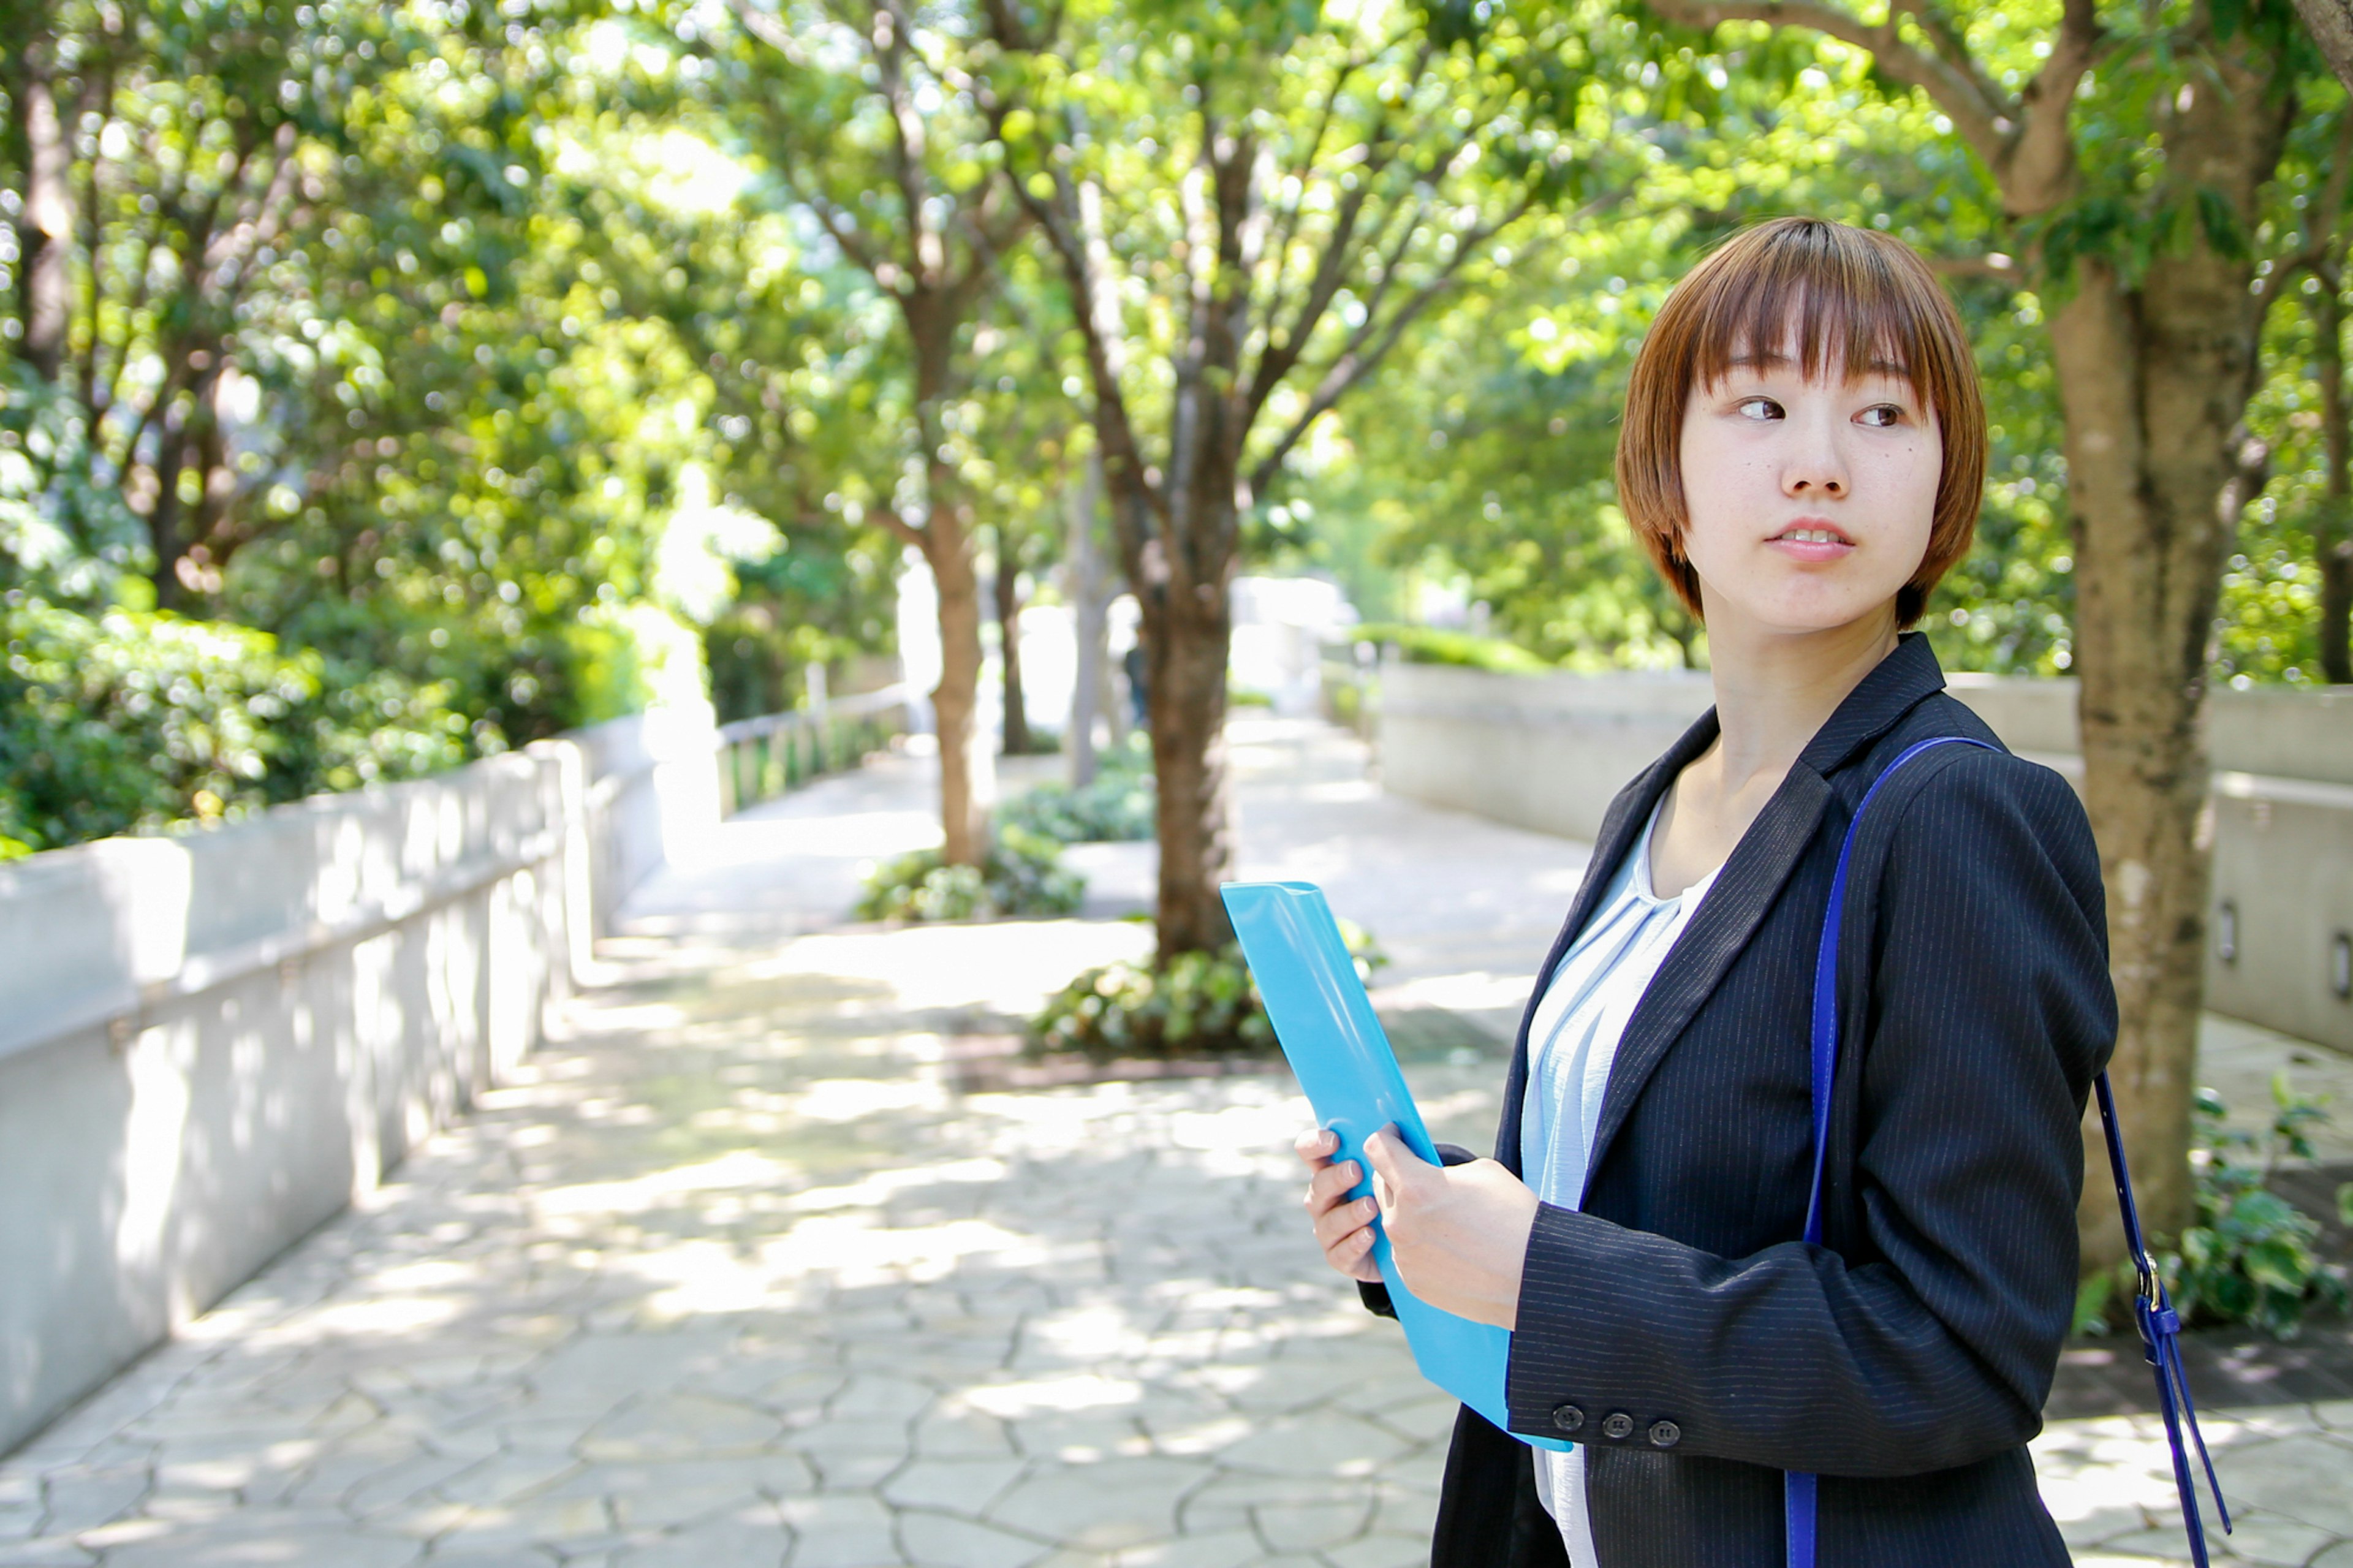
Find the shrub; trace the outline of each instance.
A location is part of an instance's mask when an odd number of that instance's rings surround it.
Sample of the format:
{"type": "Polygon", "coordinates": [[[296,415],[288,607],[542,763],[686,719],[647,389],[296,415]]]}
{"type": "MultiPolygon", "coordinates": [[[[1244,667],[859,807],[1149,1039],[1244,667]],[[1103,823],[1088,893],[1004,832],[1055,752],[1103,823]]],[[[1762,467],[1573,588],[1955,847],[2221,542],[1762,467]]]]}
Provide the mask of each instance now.
{"type": "MultiPolygon", "coordinates": [[[[2262,1135],[2225,1128],[2226,1105],[2211,1089],[2200,1089],[2196,1101],[2195,1221],[2173,1248],[2158,1248],[2156,1258],[2175,1307],[2186,1326],[2250,1323],[2280,1339],[2295,1337],[2307,1310],[2316,1304],[2343,1310],[2349,1300],[2345,1269],[2322,1260],[2315,1247],[2321,1224],[2271,1190],[2266,1184],[2284,1158],[2312,1159],[2311,1131],[2329,1121],[2324,1097],[2296,1093],[2283,1071],[2272,1079],[2274,1116],[2262,1135]]],[[[2128,1263],[2085,1281],[2078,1304],[2078,1330],[2104,1332],[2113,1301],[2123,1311],[2136,1289],[2135,1268],[2128,1263]]],[[[2339,1205],[2353,1224],[2353,1184],[2338,1193],[2339,1205]]]]}
{"type": "Polygon", "coordinates": [[[1059,782],[1041,785],[1010,801],[998,812],[999,822],[1060,843],[1145,840],[1154,837],[1156,817],[1155,784],[1148,773],[1106,769],[1087,785],[1075,791],[1059,782]]]}
{"type": "Polygon", "coordinates": [[[448,707],[446,689],[415,686],[385,672],[357,676],[332,666],[316,652],[282,653],[274,638],[248,628],[116,609],[93,617],[35,599],[18,598],[0,614],[0,858],[182,821],[218,819],[314,793],[423,775],[460,763],[470,753],[465,720],[448,707]]]}
{"type": "MultiPolygon", "coordinates": [[[[1032,1038],[1043,1049],[1083,1052],[1094,1056],[1173,1056],[1258,1053],[1275,1045],[1273,1031],[1238,946],[1179,954],[1164,969],[1125,962],[1088,969],[1056,994],[1032,1023],[1032,1038]]],[[[1341,927],[1361,979],[1388,961],[1366,931],[1345,921],[1341,927]]]]}
{"type": "Polygon", "coordinates": [[[1156,797],[1148,743],[1140,732],[1131,732],[1123,743],[1103,750],[1095,778],[1076,792],[1059,781],[1042,784],[1006,803],[997,813],[999,822],[1060,843],[1147,840],[1155,835],[1156,797]]]}
{"type": "Polygon", "coordinates": [[[1556,668],[1541,658],[1509,640],[1448,629],[1410,625],[1374,623],[1357,626],[1345,634],[1348,643],[1367,642],[1396,646],[1407,662],[1468,667],[1503,673],[1538,673],[1556,668]]]}
{"type": "Polygon", "coordinates": [[[944,921],[991,916],[1065,915],[1075,911],[1084,898],[1085,878],[1060,865],[1060,846],[1051,839],[1011,823],[1000,826],[979,867],[946,865],[940,850],[924,850],[886,861],[869,874],[854,912],[861,920],[944,921]]]}

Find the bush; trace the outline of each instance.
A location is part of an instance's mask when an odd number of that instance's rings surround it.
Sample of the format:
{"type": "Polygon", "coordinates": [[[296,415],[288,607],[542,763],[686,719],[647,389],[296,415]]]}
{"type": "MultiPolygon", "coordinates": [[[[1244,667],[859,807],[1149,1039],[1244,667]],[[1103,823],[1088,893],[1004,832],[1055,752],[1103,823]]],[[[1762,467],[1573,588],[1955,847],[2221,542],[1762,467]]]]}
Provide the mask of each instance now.
{"type": "Polygon", "coordinates": [[[991,916],[1065,915],[1076,911],[1085,895],[1085,878],[1060,865],[1060,846],[1053,840],[1013,824],[1001,826],[979,867],[946,865],[939,849],[922,851],[886,861],[869,874],[854,912],[866,920],[944,921],[991,916]]]}
{"type": "Polygon", "coordinates": [[[1006,803],[997,813],[999,822],[1060,843],[1147,840],[1155,835],[1157,800],[1148,743],[1141,733],[1131,733],[1124,742],[1103,752],[1096,777],[1076,792],[1060,782],[1044,784],[1006,803]]]}
{"type": "MultiPolygon", "coordinates": [[[[2316,1304],[2343,1310],[2349,1302],[2346,1270],[2321,1259],[2315,1247],[2322,1225],[2267,1187],[2283,1158],[2312,1159],[2311,1130],[2329,1121],[2324,1097],[2296,1093],[2282,1072],[2272,1080],[2275,1116],[2261,1136],[2225,1128],[2226,1105],[2211,1089],[2200,1089],[2196,1103],[2196,1220],[2174,1248],[2158,1248],[2156,1259],[2173,1303],[2186,1326],[2251,1323],[2279,1339],[2294,1338],[2307,1310],[2316,1304]]],[[[2112,1312],[2127,1310],[2137,1276],[2129,1261],[2086,1281],[2078,1301],[2078,1329],[2103,1332],[2112,1312]]],[[[2339,1191],[2338,1204],[2353,1224],[2353,1184],[2339,1191]]]]}
{"type": "MultiPolygon", "coordinates": [[[[1032,1024],[1033,1040],[1043,1049],[1082,1052],[1092,1056],[1177,1056],[1260,1053],[1275,1045],[1273,1031],[1238,946],[1179,954],[1163,970],[1124,961],[1084,972],[1050,1000],[1032,1024]]],[[[1343,921],[1341,927],[1361,979],[1388,961],[1366,931],[1343,921]]]]}
{"type": "Polygon", "coordinates": [[[1556,668],[1536,655],[1506,639],[1422,626],[1376,623],[1360,625],[1345,635],[1348,643],[1394,644],[1407,662],[1465,667],[1502,673],[1540,673],[1556,668]]]}
{"type": "Polygon", "coordinates": [[[1000,823],[1061,843],[1145,840],[1154,837],[1156,815],[1155,784],[1149,774],[1106,769],[1082,789],[1075,791],[1059,782],[1041,785],[1008,802],[998,813],[1000,823]]]}
{"type": "Polygon", "coordinates": [[[414,686],[386,673],[353,677],[312,652],[282,653],[272,637],[249,628],[117,609],[94,617],[27,597],[0,607],[0,858],[185,821],[219,819],[315,793],[427,774],[459,763],[469,755],[466,721],[448,707],[446,689],[414,686]]]}

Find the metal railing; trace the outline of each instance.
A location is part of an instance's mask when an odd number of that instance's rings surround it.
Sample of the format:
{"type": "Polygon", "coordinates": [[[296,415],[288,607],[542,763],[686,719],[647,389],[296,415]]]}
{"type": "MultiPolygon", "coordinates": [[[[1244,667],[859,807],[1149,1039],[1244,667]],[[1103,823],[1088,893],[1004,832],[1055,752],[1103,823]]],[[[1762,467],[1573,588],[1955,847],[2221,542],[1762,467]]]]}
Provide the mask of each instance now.
{"type": "Polygon", "coordinates": [[[871,692],[831,700],[818,705],[733,722],[719,728],[716,755],[722,817],[782,795],[818,776],[855,767],[867,752],[878,749],[904,729],[906,688],[898,684],[871,692]]]}

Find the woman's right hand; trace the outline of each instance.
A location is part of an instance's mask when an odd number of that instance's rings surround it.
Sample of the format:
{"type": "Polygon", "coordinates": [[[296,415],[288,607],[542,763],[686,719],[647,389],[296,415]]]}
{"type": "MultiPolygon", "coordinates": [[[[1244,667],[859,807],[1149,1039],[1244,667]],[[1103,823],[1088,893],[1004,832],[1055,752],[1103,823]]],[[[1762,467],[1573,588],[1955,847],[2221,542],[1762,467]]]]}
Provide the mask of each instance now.
{"type": "Polygon", "coordinates": [[[1351,1200],[1345,1194],[1365,1178],[1357,1162],[1334,1163],[1339,1137],[1326,1128],[1301,1134],[1293,1147],[1313,1173],[1304,1204],[1315,1235],[1329,1265],[1347,1278],[1365,1283],[1379,1283],[1382,1277],[1371,1256],[1374,1220],[1380,1211],[1372,1195],[1351,1200]]]}

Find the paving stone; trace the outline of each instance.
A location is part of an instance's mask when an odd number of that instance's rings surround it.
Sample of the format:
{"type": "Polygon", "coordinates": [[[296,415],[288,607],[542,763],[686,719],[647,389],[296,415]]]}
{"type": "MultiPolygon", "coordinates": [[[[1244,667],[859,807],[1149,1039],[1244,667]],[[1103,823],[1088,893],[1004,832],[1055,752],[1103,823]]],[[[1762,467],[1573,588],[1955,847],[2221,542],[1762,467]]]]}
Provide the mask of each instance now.
{"type": "Polygon", "coordinates": [[[1254,1530],[1244,1529],[1189,1533],[1176,1539],[1130,1548],[1117,1554],[1118,1568],[1244,1568],[1261,1560],[1266,1550],[1254,1530]]]}
{"type": "Polygon", "coordinates": [[[964,1518],[912,1510],[899,1516],[899,1540],[908,1560],[923,1568],[1026,1568],[1055,1550],[1050,1544],[1014,1534],[964,1518]]]}
{"type": "Polygon", "coordinates": [[[988,1511],[992,1521],[1068,1545],[1102,1550],[1149,1543],[1176,1533],[1176,1505],[1212,1474],[1205,1463],[1156,1458],[1108,1459],[1091,1464],[1060,1466],[1043,1469],[1018,1484],[988,1511]]]}
{"type": "Polygon", "coordinates": [[[1371,1511],[1369,1500],[1307,1504],[1261,1504],[1250,1510],[1260,1535],[1272,1552],[1316,1550],[1335,1546],[1361,1535],[1368,1523],[1371,1511]]]}
{"type": "Polygon", "coordinates": [[[1336,1568],[1427,1568],[1430,1553],[1430,1537],[1425,1531],[1405,1534],[1377,1532],[1350,1542],[1324,1549],[1321,1554],[1336,1568]]]}
{"type": "Polygon", "coordinates": [[[780,1568],[791,1549],[791,1538],[783,1524],[769,1510],[765,1515],[747,1510],[744,1516],[711,1521],[653,1542],[621,1550],[611,1556],[612,1568],[780,1568]]]}
{"type": "Polygon", "coordinates": [[[881,1489],[882,1497],[894,1507],[928,1509],[977,1518],[1029,1468],[1025,1461],[1010,1459],[944,1459],[918,1458],[899,1470],[881,1489]]]}
{"type": "Polygon", "coordinates": [[[122,1515],[145,1495],[152,1482],[144,1468],[92,1473],[73,1469],[48,1477],[45,1489],[44,1528],[48,1534],[65,1535],[102,1525],[122,1515]]]}
{"type": "Polygon", "coordinates": [[[681,1458],[755,1451],[781,1438],[784,1427],[776,1418],[745,1405],[696,1394],[657,1395],[632,1403],[592,1427],[580,1441],[577,1451],[586,1458],[601,1461],[681,1458]]]}
{"type": "Polygon", "coordinates": [[[860,1496],[826,1496],[784,1500],[778,1510],[794,1536],[789,1568],[895,1568],[906,1561],[899,1547],[889,1510],[873,1498],[860,1496]]]}
{"type": "Polygon", "coordinates": [[[88,1568],[99,1561],[96,1554],[69,1539],[47,1538],[0,1543],[0,1568],[88,1568]]]}
{"type": "Polygon", "coordinates": [[[375,1535],[353,1530],[345,1520],[310,1515],[273,1516],[269,1510],[255,1510],[236,1520],[195,1530],[175,1530],[152,1539],[109,1548],[103,1556],[107,1568],[310,1568],[315,1564],[333,1563],[336,1568],[406,1568],[420,1560],[423,1549],[417,1542],[375,1535]]]}

